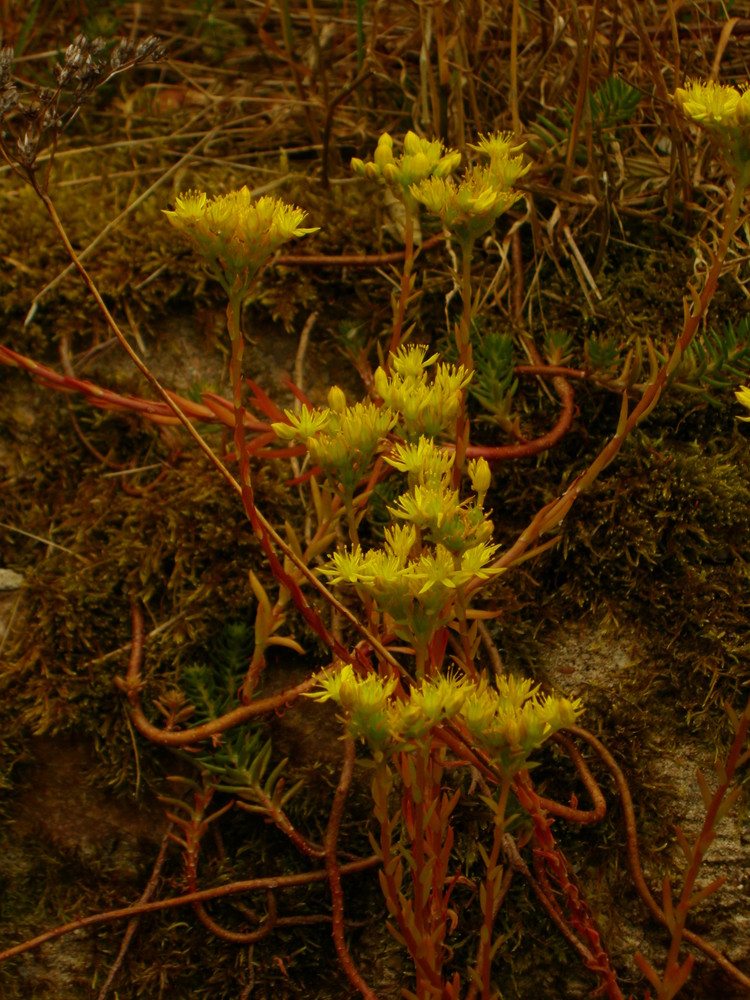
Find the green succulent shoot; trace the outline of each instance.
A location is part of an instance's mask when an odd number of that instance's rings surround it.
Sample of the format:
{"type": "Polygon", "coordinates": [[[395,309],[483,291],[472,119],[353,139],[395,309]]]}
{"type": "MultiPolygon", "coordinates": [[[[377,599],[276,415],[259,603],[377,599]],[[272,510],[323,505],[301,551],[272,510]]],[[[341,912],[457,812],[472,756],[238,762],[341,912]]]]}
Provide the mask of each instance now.
{"type": "Polygon", "coordinates": [[[253,200],[247,187],[208,199],[205,192],[189,191],[177,196],[174,211],[163,211],[168,219],[205,259],[215,277],[228,293],[247,289],[259,271],[282,245],[291,239],[317,231],[318,227],[304,228],[305,211],[273,197],[265,196],[253,200]]]}

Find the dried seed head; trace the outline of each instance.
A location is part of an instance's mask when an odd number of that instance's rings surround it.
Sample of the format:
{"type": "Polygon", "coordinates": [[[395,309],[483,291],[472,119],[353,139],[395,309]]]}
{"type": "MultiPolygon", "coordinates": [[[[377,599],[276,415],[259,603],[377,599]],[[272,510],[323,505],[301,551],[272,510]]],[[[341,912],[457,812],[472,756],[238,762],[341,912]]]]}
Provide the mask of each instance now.
{"type": "Polygon", "coordinates": [[[85,55],[88,44],[88,40],[85,35],[79,34],[70,45],[66,48],[64,62],[65,66],[76,70],[85,60],[85,55]]]}
{"type": "Polygon", "coordinates": [[[106,46],[106,40],[101,36],[96,36],[89,44],[88,50],[92,58],[95,58],[103,52],[106,46]]]}
{"type": "Polygon", "coordinates": [[[14,53],[13,47],[7,46],[0,49],[0,87],[5,86],[10,79],[14,53]]]}
{"type": "Polygon", "coordinates": [[[71,68],[66,65],[57,64],[54,69],[56,81],[60,87],[63,87],[72,74],[71,68]]]}
{"type": "Polygon", "coordinates": [[[149,35],[139,43],[135,51],[135,62],[140,63],[148,59],[153,61],[157,61],[163,57],[165,52],[165,47],[157,37],[153,35],[149,35]]]}
{"type": "Polygon", "coordinates": [[[0,119],[4,118],[7,114],[17,106],[19,98],[17,89],[12,85],[7,85],[0,93],[0,119]]]}
{"type": "Polygon", "coordinates": [[[118,44],[111,53],[110,62],[111,67],[114,71],[120,69],[124,64],[130,60],[133,54],[133,45],[126,39],[121,39],[118,44]]]}
{"type": "Polygon", "coordinates": [[[35,159],[37,148],[37,141],[28,130],[23,137],[17,140],[18,161],[23,166],[29,168],[33,165],[35,159]]]}
{"type": "Polygon", "coordinates": [[[61,127],[62,121],[58,114],[54,106],[49,106],[45,111],[44,115],[41,121],[40,127],[41,131],[45,131],[50,128],[54,128],[57,129],[61,127]]]}

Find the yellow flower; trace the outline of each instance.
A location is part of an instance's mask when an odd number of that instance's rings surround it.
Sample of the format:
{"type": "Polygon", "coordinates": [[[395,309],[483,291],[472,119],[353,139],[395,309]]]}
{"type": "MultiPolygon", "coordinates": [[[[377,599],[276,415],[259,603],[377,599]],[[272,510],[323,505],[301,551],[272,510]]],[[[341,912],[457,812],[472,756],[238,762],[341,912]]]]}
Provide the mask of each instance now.
{"type": "MultiPolygon", "coordinates": [[[[451,176],[446,179],[432,177],[412,186],[411,193],[416,200],[424,204],[429,211],[440,217],[444,225],[463,242],[473,242],[490,229],[498,217],[514,205],[521,195],[506,183],[505,175],[491,165],[476,166],[467,171],[459,184],[451,176]]],[[[506,161],[502,161],[504,170],[508,169],[508,177],[519,176],[524,170],[513,171],[506,161]]]]}
{"type": "Polygon", "coordinates": [[[736,173],[740,186],[744,188],[750,186],[750,92],[746,83],[739,89],[709,81],[689,81],[684,88],[677,88],[674,98],[688,117],[708,129],[721,145],[728,160],[736,173]]]}
{"type": "Polygon", "coordinates": [[[350,551],[344,549],[333,554],[331,558],[331,565],[321,570],[331,576],[333,583],[356,583],[360,580],[364,566],[364,557],[360,547],[356,546],[350,551]]]}
{"type": "Polygon", "coordinates": [[[431,176],[445,177],[460,164],[461,155],[457,150],[446,150],[440,140],[431,141],[419,137],[410,130],[403,139],[403,154],[396,158],[393,153],[393,138],[387,133],[383,133],[379,138],[372,162],[365,163],[359,158],[352,159],[351,167],[354,172],[372,179],[380,179],[393,188],[394,194],[410,207],[416,207],[410,189],[413,185],[431,176]]]}
{"type": "Polygon", "coordinates": [[[384,543],[387,550],[398,559],[400,566],[406,564],[417,540],[417,531],[415,525],[394,525],[384,530],[384,543]]]}
{"type": "Polygon", "coordinates": [[[296,440],[304,442],[318,433],[327,429],[331,418],[331,412],[327,410],[312,409],[304,403],[298,413],[288,409],[284,410],[288,422],[276,422],[271,425],[277,437],[287,441],[296,440]]]}
{"type": "Polygon", "coordinates": [[[239,288],[246,288],[261,268],[279,247],[289,240],[316,231],[317,227],[305,228],[301,225],[307,216],[303,210],[267,195],[253,201],[248,187],[244,186],[239,190],[216,196],[209,201],[204,192],[190,191],[176,197],[175,209],[164,213],[172,224],[185,236],[206,259],[220,282],[231,291],[239,280],[239,288]]]}
{"type": "Polygon", "coordinates": [[[319,701],[333,700],[342,707],[351,737],[365,739],[374,750],[378,750],[390,741],[388,718],[389,701],[398,683],[396,679],[385,680],[373,673],[364,678],[358,676],[349,663],[334,673],[326,674],[319,681],[322,691],[308,692],[307,696],[319,701]]]}
{"type": "Polygon", "coordinates": [[[174,212],[169,212],[165,210],[164,212],[172,222],[172,217],[176,217],[180,219],[183,225],[189,225],[190,223],[197,222],[203,218],[205,211],[207,196],[205,192],[187,190],[184,194],[176,196],[176,208],[174,212]]]}
{"type": "MultiPolygon", "coordinates": [[[[746,408],[750,409],[750,387],[746,386],[736,391],[735,394],[738,402],[746,408]]],[[[743,421],[750,422],[750,416],[740,417],[738,419],[743,421]]]]}
{"type": "Polygon", "coordinates": [[[469,144],[471,148],[489,157],[491,161],[509,158],[512,153],[516,153],[522,150],[526,144],[523,142],[515,144],[515,136],[509,132],[495,132],[485,136],[480,134],[478,144],[469,144]]]}
{"type": "Polygon", "coordinates": [[[440,482],[450,476],[455,460],[455,454],[442,448],[432,439],[421,435],[417,443],[399,443],[395,445],[390,455],[384,458],[386,462],[400,471],[408,474],[410,487],[419,484],[440,482]]]}
{"type": "Polygon", "coordinates": [[[408,701],[395,703],[391,706],[389,718],[392,735],[399,740],[418,741],[438,724],[455,716],[460,710],[466,696],[463,681],[451,675],[430,679],[423,679],[419,687],[412,687],[409,693],[408,701]]]}
{"type": "Polygon", "coordinates": [[[735,88],[718,84],[713,81],[693,81],[687,83],[686,88],[678,88],[675,92],[675,98],[686,114],[695,121],[710,126],[727,126],[735,123],[737,107],[740,100],[740,94],[735,88]]]}

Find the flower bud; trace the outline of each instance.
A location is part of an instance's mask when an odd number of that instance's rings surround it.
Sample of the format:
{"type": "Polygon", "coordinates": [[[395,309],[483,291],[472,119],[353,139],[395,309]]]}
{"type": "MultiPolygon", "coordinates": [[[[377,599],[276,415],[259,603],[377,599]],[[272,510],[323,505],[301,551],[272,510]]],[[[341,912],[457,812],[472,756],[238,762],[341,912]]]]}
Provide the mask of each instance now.
{"type": "Polygon", "coordinates": [[[346,398],[342,389],[337,386],[333,386],[329,391],[327,399],[329,408],[337,413],[342,413],[346,408],[346,398]]]}
{"type": "Polygon", "coordinates": [[[447,176],[460,165],[461,159],[461,152],[454,151],[441,157],[432,175],[442,179],[447,176]]]}
{"type": "Polygon", "coordinates": [[[491,473],[489,465],[483,457],[470,462],[468,468],[469,475],[472,483],[472,487],[479,496],[483,496],[487,491],[491,483],[491,473]]]}
{"type": "Polygon", "coordinates": [[[420,139],[414,132],[410,130],[405,135],[403,144],[404,148],[404,152],[408,155],[414,155],[420,151],[421,151],[422,145],[420,139]]]}
{"type": "Polygon", "coordinates": [[[430,174],[431,166],[427,156],[424,152],[420,151],[414,155],[410,165],[410,172],[413,176],[415,180],[423,179],[430,174]]]}
{"type": "Polygon", "coordinates": [[[392,142],[391,138],[386,132],[380,138],[373,157],[375,163],[382,168],[387,163],[393,163],[392,142]]]}
{"type": "Polygon", "coordinates": [[[374,375],[374,387],[377,395],[384,399],[387,397],[388,389],[388,378],[385,371],[382,367],[378,367],[374,375]]]}
{"type": "Polygon", "coordinates": [[[387,182],[392,184],[398,181],[399,177],[399,171],[393,162],[384,164],[382,171],[382,176],[387,182]]]}

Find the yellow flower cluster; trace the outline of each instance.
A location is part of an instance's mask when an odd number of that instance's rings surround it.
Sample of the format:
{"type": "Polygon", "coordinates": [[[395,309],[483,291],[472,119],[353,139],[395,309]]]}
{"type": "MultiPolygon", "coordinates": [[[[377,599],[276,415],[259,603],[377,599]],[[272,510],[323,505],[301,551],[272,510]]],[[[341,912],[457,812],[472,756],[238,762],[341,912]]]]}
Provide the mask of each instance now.
{"type": "MultiPolygon", "coordinates": [[[[434,362],[436,356],[425,359],[426,348],[419,345],[402,347],[390,360],[392,372],[390,376],[380,367],[374,375],[375,388],[382,401],[382,406],[367,401],[348,406],[343,392],[337,385],[329,391],[328,406],[316,410],[304,405],[299,412],[285,410],[286,421],[271,424],[276,436],[286,442],[299,442],[305,445],[314,463],[322,468],[333,484],[348,496],[366,472],[374,456],[392,431],[411,442],[427,435],[430,439],[451,428],[460,407],[462,390],[472,377],[463,368],[445,364],[438,364],[432,383],[428,382],[427,368],[434,362]]],[[[454,460],[444,455],[443,450],[425,439],[413,456],[407,459],[408,451],[394,451],[391,464],[408,461],[411,468],[424,470],[427,452],[431,455],[430,461],[438,461],[448,469],[454,460]]],[[[489,469],[482,475],[487,481],[484,492],[489,484],[489,469]]]]}
{"type": "Polygon", "coordinates": [[[260,269],[280,246],[289,240],[316,231],[317,227],[302,228],[306,213],[301,209],[269,196],[253,200],[247,187],[243,186],[240,190],[217,196],[209,200],[205,192],[189,191],[177,197],[174,211],[165,211],[167,218],[204,257],[220,282],[230,292],[247,287],[260,269]]]}
{"type": "Polygon", "coordinates": [[[580,700],[541,695],[531,680],[510,676],[500,676],[495,689],[483,678],[467,696],[462,707],[462,721],[473,739],[506,771],[513,771],[523,766],[529,755],[557,730],[573,725],[581,711],[580,700]]]}
{"type": "Polygon", "coordinates": [[[417,647],[429,643],[437,630],[453,618],[453,602],[475,577],[485,580],[503,571],[489,567],[498,546],[482,542],[465,546],[462,552],[453,552],[440,543],[426,549],[414,558],[409,557],[418,540],[415,525],[397,525],[385,530],[384,546],[364,553],[359,546],[335,553],[322,572],[330,575],[335,583],[354,584],[360,592],[373,598],[379,609],[391,617],[396,635],[417,647]]]}
{"type": "Polygon", "coordinates": [[[390,699],[397,686],[397,680],[385,680],[373,673],[364,678],[357,675],[349,663],[337,671],[326,674],[320,681],[321,691],[308,692],[306,696],[321,702],[331,700],[337,703],[344,711],[350,733],[353,738],[366,740],[374,750],[390,741],[389,722],[389,711],[390,699]]]}
{"type": "MultiPolygon", "coordinates": [[[[734,392],[739,403],[748,409],[750,409],[750,387],[745,386],[734,392]]],[[[746,422],[750,422],[750,416],[740,417],[738,419],[746,422]]]]}
{"type": "Polygon", "coordinates": [[[312,461],[321,467],[328,477],[342,486],[345,493],[350,494],[360,480],[366,473],[377,450],[396,421],[396,416],[387,409],[368,402],[359,402],[338,413],[334,410],[329,411],[330,418],[327,430],[307,439],[306,444],[312,461]]]}
{"type": "Polygon", "coordinates": [[[432,176],[445,177],[460,164],[461,154],[454,150],[446,150],[440,140],[431,141],[420,138],[410,130],[404,138],[402,154],[396,158],[393,152],[393,138],[386,132],[380,136],[372,161],[367,163],[358,158],[352,158],[351,167],[354,173],[373,179],[381,179],[390,186],[401,200],[413,206],[413,198],[410,192],[412,186],[432,176]]]}
{"type": "Polygon", "coordinates": [[[443,363],[438,363],[432,383],[428,383],[426,369],[436,360],[436,354],[425,360],[426,348],[420,345],[401,347],[398,352],[390,357],[390,375],[380,366],[374,374],[374,388],[387,407],[399,414],[403,423],[402,431],[407,440],[413,441],[424,435],[431,437],[439,436],[452,428],[461,406],[462,391],[471,379],[472,375],[463,368],[443,363]]]}
{"type": "Polygon", "coordinates": [[[416,481],[407,493],[402,494],[389,510],[395,517],[409,522],[419,529],[423,540],[436,545],[442,545],[452,553],[461,553],[480,542],[488,540],[492,534],[492,523],[487,519],[480,502],[461,501],[457,490],[452,487],[451,471],[454,463],[454,453],[444,457],[445,472],[434,473],[431,466],[426,465],[425,470],[414,477],[416,481]]]}
{"type": "Polygon", "coordinates": [[[521,195],[512,187],[530,168],[530,164],[524,166],[522,155],[512,155],[522,149],[524,144],[515,144],[512,135],[507,133],[495,133],[480,137],[480,142],[472,148],[489,157],[489,164],[474,167],[466,171],[460,182],[450,177],[433,176],[411,187],[411,194],[432,213],[440,217],[445,227],[455,234],[462,243],[470,244],[490,229],[498,217],[514,205],[521,195]]]}
{"type": "Polygon", "coordinates": [[[695,121],[716,129],[723,129],[750,125],[750,91],[747,86],[740,90],[734,87],[719,84],[712,81],[689,81],[684,88],[678,88],[675,92],[675,98],[687,115],[695,121]]]}
{"type": "Polygon", "coordinates": [[[707,128],[722,146],[731,164],[737,172],[740,184],[744,187],[750,186],[750,90],[747,83],[740,88],[718,84],[712,81],[689,81],[686,86],[675,91],[674,99],[689,118],[707,128]]]}
{"type": "MultiPolygon", "coordinates": [[[[394,629],[401,638],[422,649],[431,641],[436,631],[452,619],[456,598],[463,600],[466,588],[475,579],[487,580],[502,571],[490,566],[498,547],[490,543],[492,524],[482,507],[483,495],[462,502],[452,483],[454,455],[444,451],[433,441],[422,436],[417,443],[397,443],[385,461],[408,475],[409,487],[388,510],[398,522],[385,530],[383,546],[364,553],[358,545],[335,553],[323,572],[331,576],[334,582],[354,585],[362,596],[367,596],[392,620],[394,629]]],[[[472,481],[485,491],[489,483],[489,466],[479,459],[471,466],[472,481]]]]}
{"type": "Polygon", "coordinates": [[[351,736],[366,741],[375,752],[413,749],[438,725],[450,719],[462,724],[472,737],[508,775],[523,767],[531,753],[558,730],[574,725],[581,710],[581,701],[542,695],[532,681],[501,675],[493,687],[486,678],[478,680],[449,675],[426,679],[411,688],[405,698],[396,696],[397,682],[372,675],[361,679],[349,664],[321,679],[320,690],[307,695],[319,701],[333,700],[342,708],[351,736]]]}
{"type": "Polygon", "coordinates": [[[397,634],[423,652],[437,630],[451,621],[455,603],[474,579],[487,580],[501,571],[490,566],[498,546],[491,544],[492,524],[482,505],[492,477],[486,459],[470,461],[467,469],[476,496],[462,501],[453,483],[454,456],[433,439],[451,427],[460,406],[461,393],[471,377],[463,368],[439,363],[431,383],[426,372],[437,356],[426,357],[426,347],[410,344],[390,357],[391,375],[379,367],[373,380],[383,405],[367,401],[348,406],[342,389],[333,386],[328,395],[328,408],[314,409],[304,405],[299,412],[285,411],[286,420],[271,425],[280,441],[304,443],[313,462],[322,469],[332,489],[339,493],[349,507],[377,452],[389,448],[384,461],[408,476],[408,488],[389,509],[395,523],[385,532],[383,545],[364,553],[358,544],[335,553],[321,571],[333,578],[334,583],[352,585],[390,618],[397,634]]]}
{"type": "Polygon", "coordinates": [[[312,461],[321,468],[333,486],[350,499],[357,484],[367,471],[375,454],[397,420],[396,415],[386,408],[377,406],[371,402],[360,402],[348,407],[340,387],[333,387],[329,393],[329,407],[314,411],[304,404],[298,414],[286,409],[287,422],[272,423],[272,427],[278,438],[287,441],[298,441],[306,446],[312,461]]]}

